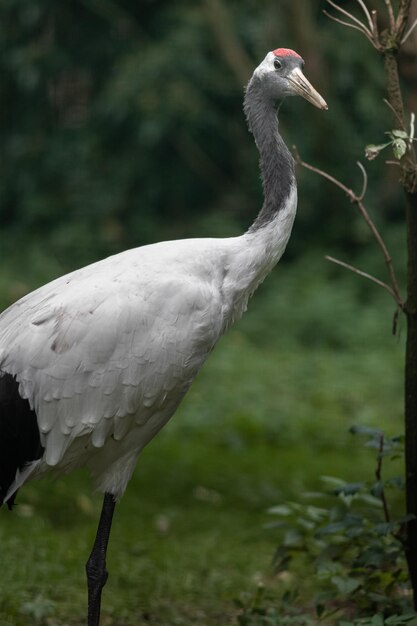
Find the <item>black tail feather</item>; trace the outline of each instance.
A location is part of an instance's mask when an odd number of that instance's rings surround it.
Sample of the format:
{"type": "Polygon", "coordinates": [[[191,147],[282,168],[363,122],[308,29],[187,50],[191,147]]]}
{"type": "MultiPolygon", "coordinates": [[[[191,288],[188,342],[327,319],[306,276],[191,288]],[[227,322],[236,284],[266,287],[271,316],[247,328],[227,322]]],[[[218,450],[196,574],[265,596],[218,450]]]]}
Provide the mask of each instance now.
{"type": "MultiPolygon", "coordinates": [[[[11,485],[15,479],[17,470],[22,470],[27,463],[41,458],[44,449],[41,445],[38,425],[35,411],[31,409],[28,401],[20,396],[16,379],[11,375],[6,373],[0,376],[0,507],[3,502],[11,485]]],[[[10,510],[13,506],[16,493],[6,502],[10,510]]]]}

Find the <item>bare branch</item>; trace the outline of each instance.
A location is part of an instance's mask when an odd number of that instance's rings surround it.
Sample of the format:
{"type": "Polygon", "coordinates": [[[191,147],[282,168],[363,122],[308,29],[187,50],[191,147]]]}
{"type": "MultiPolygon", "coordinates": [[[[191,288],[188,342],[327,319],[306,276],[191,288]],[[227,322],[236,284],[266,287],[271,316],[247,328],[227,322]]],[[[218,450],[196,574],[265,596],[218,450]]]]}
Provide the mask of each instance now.
{"type": "Polygon", "coordinates": [[[396,25],[394,13],[393,8],[391,2],[391,0],[385,0],[386,5],[389,18],[390,29],[391,33],[395,32],[396,25]]]}
{"type": "Polygon", "coordinates": [[[379,36],[377,17],[377,12],[374,8],[371,12],[371,16],[373,24],[373,30],[374,44],[376,48],[380,51],[381,49],[381,44],[379,36]]]}
{"type": "MultiPolygon", "coordinates": [[[[400,309],[404,310],[405,304],[401,296],[392,262],[392,258],[382,237],[362,201],[364,195],[358,195],[340,181],[326,172],[307,163],[302,160],[295,146],[293,147],[296,162],[301,166],[325,178],[344,192],[352,202],[356,204],[360,213],[370,230],[379,247],[384,258],[391,286],[379,280],[379,284],[389,291],[400,309]]],[[[365,172],[362,193],[366,190],[365,180],[367,183],[367,177],[365,172]]],[[[362,164],[358,165],[364,175],[364,169],[362,164]]],[[[365,276],[371,280],[374,278],[367,275],[365,276]]],[[[378,278],[373,281],[378,283],[378,278]]],[[[362,270],[358,270],[359,274],[362,270]]],[[[363,271],[361,275],[365,275],[363,271]]]]}
{"type": "Polygon", "coordinates": [[[411,26],[401,40],[401,45],[403,45],[412,33],[416,27],[417,25],[417,17],[411,26]]]}
{"type": "Polygon", "coordinates": [[[372,32],[357,18],[355,16],[344,9],[331,0],[326,0],[331,6],[347,17],[359,26],[360,30],[361,30],[365,33],[372,39],[372,32]]]}
{"type": "Polygon", "coordinates": [[[377,460],[377,466],[375,471],[375,475],[376,479],[381,485],[380,498],[382,503],[384,514],[385,522],[390,523],[390,517],[387,499],[386,498],[384,487],[382,483],[382,463],[384,451],[385,450],[384,443],[384,433],[381,433],[379,437],[379,452],[377,460]]]}
{"type": "Polygon", "coordinates": [[[400,0],[400,4],[397,16],[395,27],[395,33],[397,38],[397,42],[402,40],[404,31],[405,30],[410,12],[411,0],[400,0]]]}
{"type": "Polygon", "coordinates": [[[380,280],[374,276],[367,273],[352,265],[351,265],[333,257],[326,255],[325,259],[336,264],[345,268],[363,277],[368,279],[378,285],[387,290],[396,302],[396,297],[394,292],[392,288],[387,284],[380,280]]]}
{"type": "Polygon", "coordinates": [[[360,5],[367,19],[368,23],[369,24],[371,33],[375,32],[374,31],[374,22],[368,9],[364,1],[362,0],[357,0],[357,1],[360,5]]]}
{"type": "Polygon", "coordinates": [[[333,7],[344,15],[348,16],[354,23],[349,22],[334,16],[325,10],[322,11],[326,16],[344,26],[355,29],[365,36],[372,45],[378,50],[380,50],[381,45],[380,45],[378,29],[376,19],[376,13],[374,10],[370,16],[370,14],[363,1],[364,0],[357,0],[364,11],[367,19],[370,26],[370,30],[366,27],[367,26],[353,15],[334,3],[332,0],[325,0],[333,7]]]}
{"type": "Polygon", "coordinates": [[[319,169],[307,163],[302,160],[295,145],[293,147],[296,163],[297,163],[304,168],[316,173],[325,178],[341,189],[349,198],[353,202],[355,201],[356,197],[353,191],[345,186],[345,185],[335,178],[326,172],[319,169]]]}
{"type": "Polygon", "coordinates": [[[374,42],[371,36],[368,35],[367,31],[355,25],[340,19],[332,15],[325,10],[323,10],[323,13],[328,17],[334,21],[338,23],[347,27],[349,27],[358,31],[362,33],[374,46],[374,42]]]}
{"type": "Polygon", "coordinates": [[[399,123],[401,128],[403,128],[404,125],[404,121],[403,120],[391,103],[386,99],[384,97],[383,101],[390,109],[393,113],[399,123]]]}
{"type": "Polygon", "coordinates": [[[361,171],[363,175],[363,186],[361,194],[358,197],[359,200],[362,201],[366,193],[367,189],[368,178],[367,173],[364,167],[361,162],[357,161],[357,164],[361,171]]]}

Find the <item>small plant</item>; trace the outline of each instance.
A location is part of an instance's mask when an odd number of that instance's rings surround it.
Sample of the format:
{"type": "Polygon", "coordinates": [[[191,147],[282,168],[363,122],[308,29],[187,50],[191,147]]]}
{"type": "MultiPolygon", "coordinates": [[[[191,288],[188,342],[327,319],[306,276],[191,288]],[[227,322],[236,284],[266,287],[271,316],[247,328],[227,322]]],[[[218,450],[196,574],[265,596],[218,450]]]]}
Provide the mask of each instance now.
{"type": "Polygon", "coordinates": [[[260,583],[253,597],[243,597],[236,601],[237,606],[241,609],[241,613],[237,619],[239,626],[311,626],[316,623],[315,619],[296,608],[297,604],[298,594],[297,590],[293,590],[284,592],[277,607],[267,606],[269,600],[266,596],[266,591],[264,586],[260,583]]]}
{"type": "Polygon", "coordinates": [[[395,518],[390,509],[387,496],[401,508],[404,497],[404,481],[400,476],[382,477],[383,464],[387,459],[396,460],[403,458],[403,437],[386,437],[381,430],[365,427],[353,427],[351,433],[365,437],[365,446],[376,451],[376,462],[374,475],[371,480],[352,483],[333,477],[322,477],[323,491],[303,494],[304,503],[290,502],[270,508],[269,513],[277,518],[267,526],[278,530],[280,544],[274,558],[275,574],[282,579],[288,576],[291,586],[283,596],[274,602],[275,608],[268,608],[263,589],[259,589],[252,602],[241,603],[242,614],[239,618],[240,626],[277,626],[283,624],[311,624],[324,623],[354,626],[417,625],[417,615],[412,612],[412,596],[404,553],[404,535],[409,516],[395,518]],[[312,589],[315,594],[312,602],[302,597],[312,589]],[[304,607],[303,614],[295,610],[296,605],[304,607]]]}
{"type": "Polygon", "coordinates": [[[376,614],[369,618],[356,619],[352,621],[346,621],[344,620],[339,622],[339,626],[416,626],[417,622],[417,618],[415,613],[409,613],[411,614],[397,615],[385,618],[382,615],[376,614]]]}
{"type": "Polygon", "coordinates": [[[394,129],[385,133],[389,136],[389,141],[379,145],[371,144],[365,147],[365,155],[368,160],[372,160],[378,156],[380,152],[389,146],[392,146],[393,154],[396,160],[400,161],[403,156],[407,153],[407,150],[412,150],[412,145],[415,140],[415,114],[411,112],[410,128],[409,132],[399,129],[394,129]]]}
{"type": "Polygon", "coordinates": [[[36,624],[42,625],[46,623],[46,619],[54,612],[55,607],[55,603],[51,600],[40,595],[38,595],[32,600],[24,603],[21,607],[21,613],[27,616],[31,619],[31,624],[35,625],[36,624]]]}
{"type": "Polygon", "coordinates": [[[386,458],[397,459],[403,455],[403,437],[386,438],[381,430],[355,426],[350,432],[366,437],[366,447],[377,450],[375,474],[372,480],[352,483],[333,477],[323,477],[324,492],[304,494],[305,504],[291,503],[270,509],[270,513],[278,518],[274,525],[283,533],[283,540],[275,555],[275,564],[277,573],[288,569],[293,561],[302,561],[305,567],[309,565],[321,589],[315,601],[317,614],[321,616],[330,611],[353,611],[356,616],[378,612],[390,615],[410,610],[410,592],[404,553],[404,529],[409,517],[392,518],[386,495],[388,491],[403,499],[404,484],[402,477],[394,476],[384,480],[382,476],[382,464],[386,458]]]}

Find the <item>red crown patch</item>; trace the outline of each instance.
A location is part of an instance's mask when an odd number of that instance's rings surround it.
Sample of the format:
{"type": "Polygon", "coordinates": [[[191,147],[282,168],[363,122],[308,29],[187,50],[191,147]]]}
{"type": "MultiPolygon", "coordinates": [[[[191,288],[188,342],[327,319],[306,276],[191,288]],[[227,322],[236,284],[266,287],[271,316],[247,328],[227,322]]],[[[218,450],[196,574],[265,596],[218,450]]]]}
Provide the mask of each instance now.
{"type": "Polygon", "coordinates": [[[272,51],[275,56],[282,56],[280,57],[291,56],[301,58],[300,55],[291,49],[283,48],[279,48],[272,51]]]}

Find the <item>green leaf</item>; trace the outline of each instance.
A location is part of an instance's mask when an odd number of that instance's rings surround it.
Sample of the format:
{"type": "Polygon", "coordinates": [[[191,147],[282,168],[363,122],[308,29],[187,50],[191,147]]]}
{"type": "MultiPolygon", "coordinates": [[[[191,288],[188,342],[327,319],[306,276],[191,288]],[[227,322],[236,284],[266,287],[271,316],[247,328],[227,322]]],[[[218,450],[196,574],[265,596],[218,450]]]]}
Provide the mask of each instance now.
{"type": "Polygon", "coordinates": [[[337,533],[345,530],[347,525],[345,521],[341,521],[339,522],[335,522],[325,526],[319,529],[316,534],[319,537],[323,535],[327,535],[337,533]]]}
{"type": "Polygon", "coordinates": [[[379,498],[383,492],[384,490],[384,485],[382,481],[376,481],[372,486],[370,491],[371,491],[372,496],[376,497],[374,498],[379,498]]]}
{"type": "Polygon", "coordinates": [[[402,139],[395,139],[392,143],[393,150],[395,158],[399,160],[403,157],[407,150],[407,142],[402,139]]]}
{"type": "Polygon", "coordinates": [[[417,626],[417,613],[409,613],[411,614],[395,615],[389,617],[385,620],[385,624],[391,626],[401,626],[404,624],[408,624],[408,626],[417,626]]]}
{"type": "Polygon", "coordinates": [[[392,523],[384,522],[386,523],[381,523],[377,524],[374,528],[375,532],[379,535],[386,535],[388,534],[395,529],[397,525],[392,523]]]}
{"type": "Polygon", "coordinates": [[[319,507],[311,506],[313,505],[308,505],[305,509],[305,515],[310,519],[316,522],[322,521],[326,516],[327,516],[328,512],[327,510],[319,507]]]}
{"type": "Polygon", "coordinates": [[[340,593],[344,595],[348,595],[355,591],[359,588],[361,584],[359,580],[350,577],[332,576],[331,581],[337,588],[340,593]]]}
{"type": "Polygon", "coordinates": [[[279,505],[268,508],[267,512],[274,515],[284,516],[288,516],[292,514],[293,512],[289,506],[285,505],[279,505]]]}
{"type": "Polygon", "coordinates": [[[390,145],[391,142],[388,142],[388,143],[376,145],[374,144],[370,144],[365,147],[365,155],[368,160],[372,160],[376,158],[383,149],[390,145]]]}
{"type": "Polygon", "coordinates": [[[388,522],[380,523],[375,525],[374,530],[377,534],[382,536],[390,533],[396,530],[401,522],[395,522],[388,522]]]}
{"type": "Polygon", "coordinates": [[[365,484],[364,482],[358,482],[354,483],[348,483],[343,486],[338,488],[333,491],[337,495],[343,494],[344,495],[353,495],[357,493],[362,489],[364,488],[365,484]]]}
{"type": "Polygon", "coordinates": [[[396,476],[391,478],[386,481],[386,486],[390,487],[394,487],[402,490],[405,486],[405,482],[403,477],[401,476],[396,476]]]}
{"type": "Polygon", "coordinates": [[[394,443],[404,443],[405,439],[405,436],[403,435],[399,435],[392,437],[391,440],[394,443]]]}
{"type": "Polygon", "coordinates": [[[381,560],[381,551],[372,547],[365,550],[360,556],[358,560],[358,565],[366,567],[379,567],[381,560]]]}
{"type": "Polygon", "coordinates": [[[322,481],[330,486],[337,488],[342,487],[346,484],[346,481],[339,478],[334,477],[330,476],[322,475],[321,478],[322,481]]]}
{"type": "Polygon", "coordinates": [[[408,138],[408,133],[402,130],[393,130],[388,133],[388,134],[392,136],[394,138],[398,138],[407,140],[408,138]]]}
{"type": "Polygon", "coordinates": [[[380,508],[382,507],[382,503],[380,498],[374,497],[373,495],[364,493],[359,496],[360,501],[364,503],[374,507],[380,508]]]}

